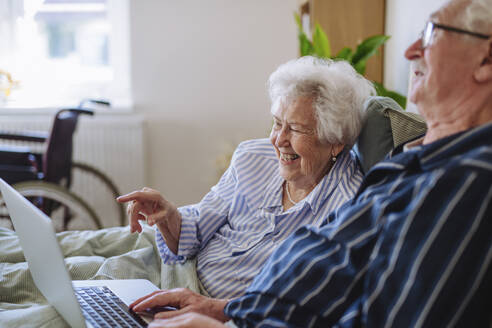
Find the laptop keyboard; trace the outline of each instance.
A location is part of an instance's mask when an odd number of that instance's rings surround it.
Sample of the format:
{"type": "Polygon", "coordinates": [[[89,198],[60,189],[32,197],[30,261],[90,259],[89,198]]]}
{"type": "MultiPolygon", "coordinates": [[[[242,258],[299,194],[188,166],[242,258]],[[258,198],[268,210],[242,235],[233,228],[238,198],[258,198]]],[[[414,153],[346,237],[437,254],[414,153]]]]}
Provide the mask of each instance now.
{"type": "Polygon", "coordinates": [[[147,327],[147,324],[139,317],[135,313],[131,312],[126,304],[107,287],[101,286],[96,286],[92,287],[75,287],[76,296],[78,301],[81,306],[84,317],[88,321],[95,327],[147,327]]]}

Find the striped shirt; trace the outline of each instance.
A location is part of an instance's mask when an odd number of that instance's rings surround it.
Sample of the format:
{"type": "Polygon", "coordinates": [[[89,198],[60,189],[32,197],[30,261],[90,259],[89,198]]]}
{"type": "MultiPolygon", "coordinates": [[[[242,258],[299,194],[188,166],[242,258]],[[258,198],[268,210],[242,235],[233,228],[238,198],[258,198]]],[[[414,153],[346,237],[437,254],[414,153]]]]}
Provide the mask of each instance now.
{"type": "Polygon", "coordinates": [[[247,327],[487,327],[491,324],[492,270],[492,123],[398,154],[378,164],[369,172],[355,198],[331,214],[321,227],[302,227],[279,246],[243,296],[228,303],[224,311],[238,326],[247,327]]]}
{"type": "Polygon", "coordinates": [[[243,142],[239,145],[232,158],[230,166],[220,180],[202,200],[197,204],[179,208],[182,218],[178,255],[173,254],[167,247],[160,233],[156,233],[156,241],[164,263],[172,264],[196,256],[198,277],[209,294],[214,297],[227,298],[236,297],[243,294],[277,245],[300,226],[306,224],[319,226],[328,213],[337,208],[354,196],[362,180],[362,174],[355,159],[355,155],[348,151],[342,152],[335,164],[306,198],[287,210],[283,211],[282,200],[282,186],[285,180],[279,175],[278,159],[273,147],[267,138],[243,142]]]}

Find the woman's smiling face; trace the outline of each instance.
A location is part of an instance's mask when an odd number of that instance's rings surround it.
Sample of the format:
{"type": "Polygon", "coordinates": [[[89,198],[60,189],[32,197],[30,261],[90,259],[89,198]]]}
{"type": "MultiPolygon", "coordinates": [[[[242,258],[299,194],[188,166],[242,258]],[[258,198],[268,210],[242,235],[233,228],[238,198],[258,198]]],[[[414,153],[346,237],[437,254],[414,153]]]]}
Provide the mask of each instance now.
{"type": "Polygon", "coordinates": [[[270,136],[270,140],[276,151],[279,162],[279,172],[282,177],[289,182],[301,185],[316,185],[330,169],[331,163],[330,159],[332,150],[332,145],[320,141],[317,134],[317,122],[310,98],[301,97],[287,103],[282,103],[271,110],[274,122],[270,136]]]}

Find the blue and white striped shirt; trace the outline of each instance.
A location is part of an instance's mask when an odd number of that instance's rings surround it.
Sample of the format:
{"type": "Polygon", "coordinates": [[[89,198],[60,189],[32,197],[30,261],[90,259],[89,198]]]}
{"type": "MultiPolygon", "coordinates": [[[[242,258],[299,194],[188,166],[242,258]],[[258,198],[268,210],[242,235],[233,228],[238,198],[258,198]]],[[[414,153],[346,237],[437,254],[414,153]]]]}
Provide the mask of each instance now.
{"type": "Polygon", "coordinates": [[[304,224],[319,226],[328,213],[337,208],[354,196],[362,180],[362,175],[353,153],[344,150],[333,167],[307,197],[285,212],[282,205],[282,185],[285,181],[278,173],[278,160],[273,147],[267,138],[243,142],[239,145],[232,158],[230,166],[215,187],[197,204],[179,208],[182,218],[178,257],[167,248],[161,235],[157,232],[156,239],[159,250],[164,263],[182,262],[188,258],[197,256],[197,271],[199,279],[209,294],[214,297],[229,298],[242,295],[273,251],[285,238],[304,224]]]}
{"type": "Polygon", "coordinates": [[[228,303],[224,311],[238,326],[247,327],[491,327],[492,270],[492,123],[398,154],[378,164],[369,172],[355,198],[330,215],[327,223],[320,228],[303,226],[277,248],[260,273],[243,296],[228,303]]]}

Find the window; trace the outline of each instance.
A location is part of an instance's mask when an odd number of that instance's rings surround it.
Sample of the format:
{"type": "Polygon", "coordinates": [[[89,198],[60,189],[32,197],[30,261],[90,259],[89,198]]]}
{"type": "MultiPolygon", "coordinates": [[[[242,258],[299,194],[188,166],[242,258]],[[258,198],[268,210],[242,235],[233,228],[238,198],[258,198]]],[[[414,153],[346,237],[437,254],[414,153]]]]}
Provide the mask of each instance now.
{"type": "Polygon", "coordinates": [[[129,71],[129,57],[128,0],[0,0],[0,40],[4,40],[0,45],[0,71],[9,72],[16,83],[8,97],[3,92],[4,102],[0,107],[22,107],[26,108],[57,107],[77,104],[81,99],[88,98],[106,99],[111,101],[114,107],[127,107],[131,106],[129,71]]]}

